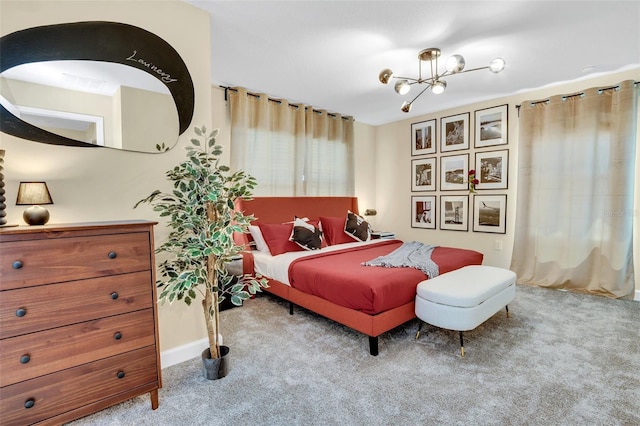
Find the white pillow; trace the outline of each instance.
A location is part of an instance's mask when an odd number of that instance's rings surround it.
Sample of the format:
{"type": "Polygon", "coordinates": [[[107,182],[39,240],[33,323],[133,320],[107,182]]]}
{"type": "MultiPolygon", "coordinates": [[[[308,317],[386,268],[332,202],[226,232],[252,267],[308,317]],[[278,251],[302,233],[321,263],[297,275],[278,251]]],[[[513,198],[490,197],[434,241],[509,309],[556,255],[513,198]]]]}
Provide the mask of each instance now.
{"type": "Polygon", "coordinates": [[[259,226],[253,225],[249,225],[249,231],[256,245],[256,249],[262,253],[271,254],[269,249],[263,236],[259,226]]]}

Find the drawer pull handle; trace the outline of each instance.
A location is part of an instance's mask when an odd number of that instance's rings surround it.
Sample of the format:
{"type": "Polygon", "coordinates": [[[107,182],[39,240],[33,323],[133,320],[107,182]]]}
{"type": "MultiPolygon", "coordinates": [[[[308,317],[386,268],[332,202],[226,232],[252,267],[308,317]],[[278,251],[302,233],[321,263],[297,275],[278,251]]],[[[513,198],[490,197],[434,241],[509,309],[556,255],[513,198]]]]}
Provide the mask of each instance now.
{"type": "Polygon", "coordinates": [[[33,398],[29,398],[31,399],[26,400],[24,404],[24,407],[27,409],[32,408],[35,404],[35,400],[33,398]]]}
{"type": "Polygon", "coordinates": [[[16,312],[16,316],[18,317],[22,317],[26,315],[27,312],[25,308],[19,308],[16,312]]]}
{"type": "Polygon", "coordinates": [[[124,378],[125,377],[125,373],[124,371],[120,371],[117,373],[117,377],[120,379],[124,378]]]}
{"type": "Polygon", "coordinates": [[[22,355],[20,359],[20,363],[25,364],[27,364],[30,360],[30,355],[26,354],[24,355],[22,355]]]}
{"type": "Polygon", "coordinates": [[[111,259],[115,259],[117,257],[117,253],[114,251],[112,251],[108,253],[108,257],[111,259]]]}
{"type": "Polygon", "coordinates": [[[122,333],[118,332],[117,331],[114,335],[114,337],[116,340],[120,340],[122,337],[122,333]]]}
{"type": "Polygon", "coordinates": [[[12,263],[13,270],[14,269],[21,269],[23,266],[23,262],[19,260],[17,260],[12,263]]]}
{"type": "Polygon", "coordinates": [[[118,299],[119,296],[117,292],[112,292],[110,296],[112,300],[114,300],[118,299]]]}

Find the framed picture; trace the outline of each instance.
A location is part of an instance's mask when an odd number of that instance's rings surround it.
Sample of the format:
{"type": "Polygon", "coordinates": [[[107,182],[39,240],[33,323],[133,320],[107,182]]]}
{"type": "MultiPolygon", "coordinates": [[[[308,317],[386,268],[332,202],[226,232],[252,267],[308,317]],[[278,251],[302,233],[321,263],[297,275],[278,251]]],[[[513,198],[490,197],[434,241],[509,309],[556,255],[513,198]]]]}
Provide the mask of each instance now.
{"type": "Polygon", "coordinates": [[[411,196],[412,208],[412,218],[411,227],[413,228],[436,229],[436,196],[411,196]]]}
{"type": "Polygon", "coordinates": [[[440,197],[440,229],[445,230],[468,231],[468,195],[452,195],[450,196],[444,195],[440,197]]]}
{"type": "Polygon", "coordinates": [[[427,154],[435,154],[437,145],[436,140],[436,119],[411,124],[412,146],[412,156],[427,154]]]}
{"type": "Polygon", "coordinates": [[[495,233],[506,234],[506,208],[507,194],[500,195],[474,195],[474,215],[473,232],[495,233]]]}
{"type": "Polygon", "coordinates": [[[504,189],[508,188],[508,150],[475,152],[475,164],[476,178],[479,182],[474,189],[504,189]]]}
{"type": "Polygon", "coordinates": [[[469,154],[459,154],[461,155],[445,156],[441,156],[440,159],[441,163],[440,184],[440,190],[444,191],[451,190],[464,190],[468,189],[467,177],[469,168],[469,154]]]}
{"type": "Polygon", "coordinates": [[[469,113],[465,113],[457,115],[441,118],[441,137],[440,135],[441,152],[446,152],[460,150],[469,149],[469,113]]]}
{"type": "Polygon", "coordinates": [[[508,144],[508,105],[502,105],[496,107],[475,111],[475,132],[474,147],[478,148],[490,146],[508,144]]]}
{"type": "Polygon", "coordinates": [[[431,158],[413,159],[411,161],[413,174],[412,177],[412,191],[436,191],[436,157],[431,158]]]}

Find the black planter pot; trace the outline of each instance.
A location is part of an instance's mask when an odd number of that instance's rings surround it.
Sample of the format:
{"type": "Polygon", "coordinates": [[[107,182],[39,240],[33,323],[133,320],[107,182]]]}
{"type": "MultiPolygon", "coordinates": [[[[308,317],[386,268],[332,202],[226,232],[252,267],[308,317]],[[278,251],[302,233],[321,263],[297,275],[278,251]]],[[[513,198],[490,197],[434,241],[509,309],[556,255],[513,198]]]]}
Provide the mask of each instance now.
{"type": "Polygon", "coordinates": [[[209,348],[206,348],[201,354],[203,365],[203,374],[206,379],[211,380],[216,380],[224,377],[228,374],[229,364],[229,347],[225,346],[220,346],[221,357],[212,359],[209,348]]]}

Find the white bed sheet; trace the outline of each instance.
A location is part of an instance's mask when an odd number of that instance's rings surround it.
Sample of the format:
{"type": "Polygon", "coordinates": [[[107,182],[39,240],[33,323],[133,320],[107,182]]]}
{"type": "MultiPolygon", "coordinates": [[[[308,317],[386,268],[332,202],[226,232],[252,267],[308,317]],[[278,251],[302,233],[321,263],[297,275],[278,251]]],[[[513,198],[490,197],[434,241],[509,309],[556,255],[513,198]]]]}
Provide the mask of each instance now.
{"type": "Polygon", "coordinates": [[[288,252],[273,256],[267,253],[260,252],[256,250],[252,251],[254,259],[254,267],[256,272],[266,277],[273,279],[290,286],[288,274],[289,266],[294,260],[324,252],[334,251],[362,245],[367,245],[376,244],[389,240],[378,239],[362,242],[358,242],[339,244],[327,247],[317,250],[288,252]]]}

